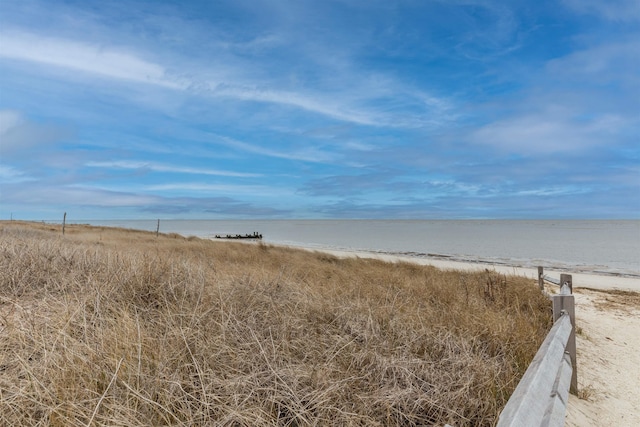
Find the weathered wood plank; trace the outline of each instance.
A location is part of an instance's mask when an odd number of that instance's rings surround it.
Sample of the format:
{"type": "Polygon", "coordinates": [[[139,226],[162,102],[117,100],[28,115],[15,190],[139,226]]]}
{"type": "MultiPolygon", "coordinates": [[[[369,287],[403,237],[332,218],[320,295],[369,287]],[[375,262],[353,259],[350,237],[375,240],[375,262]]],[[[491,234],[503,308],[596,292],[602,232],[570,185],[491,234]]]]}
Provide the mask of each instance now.
{"type": "Polygon", "coordinates": [[[533,426],[538,427],[546,414],[549,404],[549,398],[556,380],[558,369],[563,359],[566,345],[572,330],[571,321],[568,315],[564,315],[557,320],[534,357],[530,365],[499,417],[497,426],[516,426],[520,427],[533,426]]]}
{"type": "Polygon", "coordinates": [[[572,283],[572,275],[568,274],[561,274],[560,277],[560,286],[568,285],[569,288],[571,292],[569,293],[572,293],[573,286],[572,283]]]}
{"type": "Polygon", "coordinates": [[[564,424],[566,413],[566,409],[568,402],[570,384],[572,373],[572,369],[570,357],[568,353],[565,353],[554,385],[551,397],[552,398],[544,418],[541,423],[541,427],[562,427],[564,424]]]}
{"type": "MultiPolygon", "coordinates": [[[[574,295],[564,295],[554,295],[552,299],[554,321],[561,317],[563,312],[567,313],[572,325],[571,333],[567,341],[566,350],[570,355],[571,359],[572,371],[571,385],[570,390],[572,394],[576,395],[578,390],[577,381],[577,365],[576,348],[575,325],[575,308],[574,295]]],[[[563,285],[563,289],[569,287],[563,285]]]]}
{"type": "Polygon", "coordinates": [[[544,275],[543,278],[546,281],[555,284],[559,286],[561,282],[559,280],[547,275],[544,275]]]}
{"type": "Polygon", "coordinates": [[[568,285],[569,284],[565,284],[561,286],[559,294],[565,296],[570,295],[573,293],[568,285]]]}

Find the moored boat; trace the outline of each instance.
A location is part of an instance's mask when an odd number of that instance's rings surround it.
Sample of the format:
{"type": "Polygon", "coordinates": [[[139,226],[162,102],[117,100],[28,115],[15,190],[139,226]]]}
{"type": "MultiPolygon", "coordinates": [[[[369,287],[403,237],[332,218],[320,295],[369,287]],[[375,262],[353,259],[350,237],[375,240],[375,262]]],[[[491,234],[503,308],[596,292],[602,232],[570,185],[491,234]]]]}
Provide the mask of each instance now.
{"type": "Polygon", "coordinates": [[[240,234],[227,234],[223,235],[217,234],[216,233],[215,238],[220,239],[262,239],[263,235],[257,232],[253,232],[255,233],[242,235],[240,234]]]}

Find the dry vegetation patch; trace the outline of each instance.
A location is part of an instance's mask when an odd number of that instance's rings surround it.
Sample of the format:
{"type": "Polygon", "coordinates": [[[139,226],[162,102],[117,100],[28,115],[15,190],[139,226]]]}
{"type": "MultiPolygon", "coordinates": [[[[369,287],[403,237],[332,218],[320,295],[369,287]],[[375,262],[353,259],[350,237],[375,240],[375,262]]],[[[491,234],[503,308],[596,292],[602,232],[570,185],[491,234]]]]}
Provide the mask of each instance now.
{"type": "Polygon", "coordinates": [[[613,309],[625,312],[631,312],[640,309],[640,293],[632,291],[611,289],[612,290],[602,290],[591,288],[582,288],[582,290],[591,292],[598,295],[600,297],[595,301],[595,305],[601,310],[608,310],[613,309]]]}
{"type": "Polygon", "coordinates": [[[64,238],[57,226],[6,222],[0,224],[0,424],[5,425],[438,425],[492,425],[550,327],[550,304],[529,280],[490,272],[464,273],[408,264],[359,259],[340,259],[333,256],[265,245],[223,242],[87,226],[68,226],[64,238]]]}

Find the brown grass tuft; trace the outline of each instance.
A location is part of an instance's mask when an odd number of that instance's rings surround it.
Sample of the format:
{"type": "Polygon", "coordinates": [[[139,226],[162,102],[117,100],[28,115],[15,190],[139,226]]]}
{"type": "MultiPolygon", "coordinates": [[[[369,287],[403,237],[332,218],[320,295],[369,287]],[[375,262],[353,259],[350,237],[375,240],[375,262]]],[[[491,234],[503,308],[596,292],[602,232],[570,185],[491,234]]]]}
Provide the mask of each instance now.
{"type": "Polygon", "coordinates": [[[128,230],[70,225],[64,238],[55,226],[14,222],[0,223],[0,425],[290,425],[492,425],[551,325],[550,305],[529,279],[501,276],[494,272],[462,273],[403,263],[392,264],[366,259],[341,259],[328,255],[265,245],[220,242],[128,230]]]}

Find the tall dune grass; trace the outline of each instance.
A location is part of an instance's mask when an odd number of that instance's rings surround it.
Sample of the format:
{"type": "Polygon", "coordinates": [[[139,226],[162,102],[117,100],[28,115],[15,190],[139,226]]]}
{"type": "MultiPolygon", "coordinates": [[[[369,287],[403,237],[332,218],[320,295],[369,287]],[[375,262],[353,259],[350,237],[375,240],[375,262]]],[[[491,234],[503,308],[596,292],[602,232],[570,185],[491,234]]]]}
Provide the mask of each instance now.
{"type": "Polygon", "coordinates": [[[0,225],[0,425],[80,426],[84,425],[295,426],[318,425],[492,425],[551,325],[549,303],[528,279],[498,275],[494,272],[464,273],[402,263],[393,264],[364,259],[340,259],[329,255],[258,244],[222,242],[126,230],[84,226],[67,226],[64,238],[56,226],[3,221],[0,225]]]}

